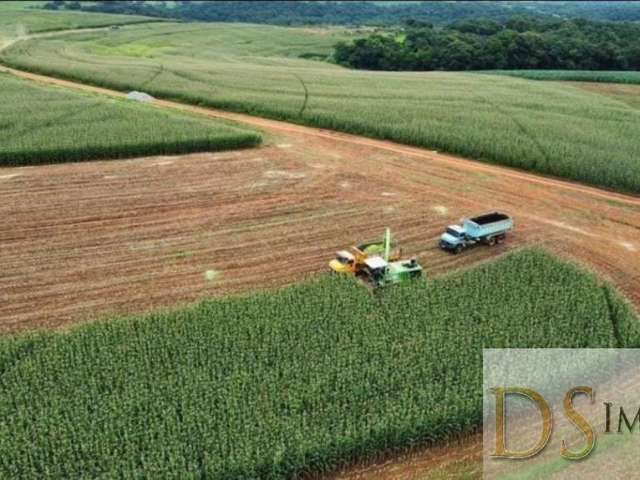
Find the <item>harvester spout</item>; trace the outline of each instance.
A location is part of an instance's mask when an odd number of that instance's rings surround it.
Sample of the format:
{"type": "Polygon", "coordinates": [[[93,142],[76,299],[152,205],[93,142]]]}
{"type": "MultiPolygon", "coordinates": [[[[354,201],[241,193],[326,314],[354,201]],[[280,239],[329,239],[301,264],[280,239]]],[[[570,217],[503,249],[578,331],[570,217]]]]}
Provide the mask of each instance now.
{"type": "Polygon", "coordinates": [[[385,234],[384,247],[384,258],[387,263],[388,261],[389,263],[391,238],[390,230],[387,226],[385,234]]]}

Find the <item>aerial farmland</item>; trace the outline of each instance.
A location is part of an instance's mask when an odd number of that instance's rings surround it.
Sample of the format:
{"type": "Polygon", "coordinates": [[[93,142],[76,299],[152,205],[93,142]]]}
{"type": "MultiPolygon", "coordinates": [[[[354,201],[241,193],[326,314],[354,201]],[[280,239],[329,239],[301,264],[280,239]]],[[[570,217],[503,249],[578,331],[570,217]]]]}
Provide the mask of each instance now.
{"type": "Polygon", "coordinates": [[[8,2],[0,6],[0,316],[0,478],[422,479],[482,477],[482,355],[485,348],[640,348],[640,87],[632,50],[623,43],[640,26],[606,17],[608,9],[541,5],[535,20],[506,18],[499,1],[484,4],[487,21],[463,18],[454,1],[448,9],[428,2],[371,2],[359,7],[330,2],[312,14],[304,4],[256,2],[247,5],[167,2],[8,2]],[[583,35],[611,27],[621,46],[614,65],[599,57],[559,68],[561,58],[541,55],[536,68],[523,69],[507,54],[495,69],[444,64],[448,46],[469,41],[467,48],[499,45],[490,38],[540,35],[549,50],[569,27],[583,35]],[[385,48],[422,48],[419,38],[429,38],[429,51],[385,53],[385,48]],[[425,23],[398,20],[408,11],[425,17],[425,23]],[[371,69],[357,63],[385,54],[371,69]]]}

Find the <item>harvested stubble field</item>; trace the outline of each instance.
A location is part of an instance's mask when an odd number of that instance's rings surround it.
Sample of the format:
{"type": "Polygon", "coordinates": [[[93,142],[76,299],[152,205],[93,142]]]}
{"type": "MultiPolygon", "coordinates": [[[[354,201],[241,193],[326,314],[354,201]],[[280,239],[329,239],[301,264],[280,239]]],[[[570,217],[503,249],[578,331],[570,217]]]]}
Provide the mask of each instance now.
{"type": "Polygon", "coordinates": [[[2,332],[45,326],[56,327],[115,313],[132,313],[260,287],[289,284],[324,270],[334,251],[360,240],[380,236],[385,226],[390,226],[408,254],[416,254],[430,276],[481,262],[522,245],[542,245],[564,257],[580,260],[613,281],[636,305],[640,305],[640,199],[390,143],[236,114],[158,102],[198,112],[247,122],[271,134],[270,144],[258,149],[224,153],[4,169],[0,176],[1,216],[10,227],[1,230],[0,280],[2,332]],[[505,210],[514,216],[518,227],[504,247],[477,248],[457,257],[442,253],[435,243],[444,226],[462,217],[492,209],[505,210]]]}

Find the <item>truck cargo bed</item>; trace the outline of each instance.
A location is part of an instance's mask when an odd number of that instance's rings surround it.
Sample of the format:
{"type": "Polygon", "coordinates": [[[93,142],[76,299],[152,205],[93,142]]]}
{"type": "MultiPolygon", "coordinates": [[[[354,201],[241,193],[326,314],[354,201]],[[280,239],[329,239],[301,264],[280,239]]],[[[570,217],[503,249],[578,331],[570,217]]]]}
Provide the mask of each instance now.
{"type": "Polygon", "coordinates": [[[464,227],[466,234],[472,238],[480,240],[486,240],[498,235],[502,235],[513,227],[513,221],[509,216],[503,213],[493,212],[469,219],[464,222],[464,227]]]}
{"type": "Polygon", "coordinates": [[[509,219],[509,216],[505,214],[496,212],[486,214],[473,218],[469,219],[473,222],[481,226],[491,223],[497,222],[509,219]]]}

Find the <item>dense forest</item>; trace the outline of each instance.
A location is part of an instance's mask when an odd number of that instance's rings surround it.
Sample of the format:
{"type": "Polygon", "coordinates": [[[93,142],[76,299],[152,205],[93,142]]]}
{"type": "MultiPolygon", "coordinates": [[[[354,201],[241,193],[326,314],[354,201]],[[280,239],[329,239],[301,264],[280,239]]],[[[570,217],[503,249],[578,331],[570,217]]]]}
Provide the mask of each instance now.
{"type": "Polygon", "coordinates": [[[430,24],[411,20],[402,28],[375,33],[350,43],[339,43],[335,49],[334,57],[337,63],[355,68],[375,70],[463,70],[530,69],[606,70],[640,70],[640,24],[627,23],[595,22],[582,19],[564,20],[523,16],[512,18],[503,23],[487,19],[465,20],[458,21],[445,28],[436,28],[430,24]]]}
{"type": "Polygon", "coordinates": [[[438,25],[442,25],[461,20],[481,17],[503,22],[516,15],[551,15],[564,18],[582,18],[594,20],[625,21],[640,21],[640,2],[624,1],[542,2],[524,1],[520,2],[508,1],[475,2],[471,1],[445,2],[430,1],[405,3],[399,2],[318,2],[296,1],[218,1],[214,2],[182,1],[174,2],[114,1],[83,2],[55,0],[45,4],[44,8],[127,14],[134,14],[194,21],[240,22],[288,25],[315,24],[359,25],[397,25],[409,19],[425,21],[438,25]]]}

